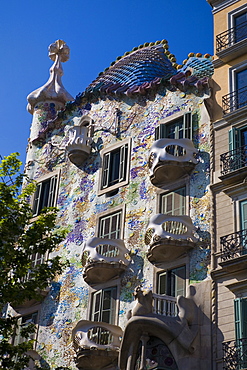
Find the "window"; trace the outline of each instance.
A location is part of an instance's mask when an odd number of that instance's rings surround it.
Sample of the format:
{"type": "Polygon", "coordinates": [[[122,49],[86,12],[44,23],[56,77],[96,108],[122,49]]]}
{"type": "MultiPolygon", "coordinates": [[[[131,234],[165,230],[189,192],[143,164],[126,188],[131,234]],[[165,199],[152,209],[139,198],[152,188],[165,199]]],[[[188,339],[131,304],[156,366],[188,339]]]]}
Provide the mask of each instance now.
{"type": "Polygon", "coordinates": [[[237,128],[233,127],[233,128],[229,130],[229,153],[226,153],[221,156],[223,163],[223,173],[231,172],[246,166],[247,160],[247,126],[243,126],[245,127],[237,128]]]}
{"type": "Polygon", "coordinates": [[[241,201],[240,204],[240,208],[241,224],[241,230],[247,230],[247,200],[243,201],[241,201]]]}
{"type": "Polygon", "coordinates": [[[234,300],[235,325],[235,331],[237,352],[237,357],[238,369],[245,369],[247,366],[247,311],[247,298],[238,298],[234,300]]]}
{"type": "Polygon", "coordinates": [[[129,157],[129,148],[130,146],[129,141],[117,145],[111,148],[113,149],[109,151],[102,151],[102,161],[101,180],[101,184],[99,194],[101,194],[115,190],[116,190],[121,186],[126,185],[128,182],[129,157]]]}
{"type": "Polygon", "coordinates": [[[121,236],[121,225],[122,211],[117,211],[117,212],[104,216],[102,216],[99,220],[99,229],[98,236],[102,238],[111,239],[119,239],[121,236]]]}
{"type": "Polygon", "coordinates": [[[238,42],[246,38],[247,36],[247,12],[246,12],[234,17],[235,33],[235,42],[238,42]]]}
{"type": "Polygon", "coordinates": [[[181,266],[176,268],[158,273],[157,278],[157,294],[163,295],[167,295],[171,296],[176,297],[179,295],[181,295],[185,296],[186,278],[186,268],[185,266],[181,266]]]}
{"type": "Polygon", "coordinates": [[[186,189],[187,188],[183,187],[168,193],[164,194],[161,195],[160,209],[161,213],[175,216],[182,215],[186,214],[186,189]]]}
{"type": "Polygon", "coordinates": [[[165,123],[160,123],[160,125],[156,128],[155,133],[155,140],[157,140],[163,138],[180,139],[185,138],[192,139],[192,115],[190,112],[183,115],[180,114],[177,118],[176,118],[172,120],[170,119],[165,123]]]}
{"type": "MultiPolygon", "coordinates": [[[[30,257],[31,261],[31,270],[35,269],[35,267],[44,263],[47,258],[47,252],[45,255],[38,252],[37,253],[33,253],[30,257]]],[[[26,276],[23,278],[22,279],[23,282],[28,281],[30,277],[30,272],[28,272],[26,276]]]]}
{"type": "Polygon", "coordinates": [[[116,303],[117,287],[109,287],[111,288],[106,288],[93,293],[92,301],[91,320],[93,321],[110,323],[111,324],[115,324],[116,308],[116,303]]]}
{"type": "Polygon", "coordinates": [[[33,324],[37,324],[38,320],[38,312],[36,312],[20,317],[18,320],[18,322],[15,335],[14,338],[14,345],[17,345],[25,341],[31,340],[36,338],[36,332],[32,334],[30,334],[28,338],[25,338],[21,336],[21,330],[28,326],[28,324],[32,323],[33,324]]]}
{"type": "Polygon", "coordinates": [[[35,191],[33,202],[33,215],[36,216],[40,213],[43,208],[55,206],[57,187],[58,179],[58,175],[55,175],[37,184],[36,193],[35,191]]]}

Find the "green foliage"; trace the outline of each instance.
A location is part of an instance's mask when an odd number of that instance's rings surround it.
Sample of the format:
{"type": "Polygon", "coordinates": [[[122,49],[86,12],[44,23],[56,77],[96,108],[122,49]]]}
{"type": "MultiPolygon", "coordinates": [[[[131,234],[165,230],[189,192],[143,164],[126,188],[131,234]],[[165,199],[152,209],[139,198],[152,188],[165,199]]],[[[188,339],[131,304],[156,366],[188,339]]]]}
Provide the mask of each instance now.
{"type": "Polygon", "coordinates": [[[17,325],[17,318],[4,314],[4,310],[9,304],[13,307],[21,305],[31,299],[42,300],[42,292],[47,288],[56,275],[61,273],[66,264],[61,262],[60,256],[50,257],[51,252],[55,250],[65,236],[63,231],[56,229],[57,208],[45,208],[38,217],[33,220],[32,211],[29,202],[30,195],[35,191],[35,184],[27,179],[25,175],[19,173],[21,164],[18,158],[18,152],[2,159],[0,166],[0,313],[2,312],[0,319],[0,370],[23,370],[29,361],[29,356],[25,353],[33,347],[33,341],[28,339],[34,331],[35,326],[31,324],[22,328],[21,337],[27,339],[17,345],[13,345],[12,341],[17,325]],[[45,257],[41,263],[33,266],[31,257],[37,253],[45,257]],[[21,190],[22,183],[26,184],[21,190]]]}

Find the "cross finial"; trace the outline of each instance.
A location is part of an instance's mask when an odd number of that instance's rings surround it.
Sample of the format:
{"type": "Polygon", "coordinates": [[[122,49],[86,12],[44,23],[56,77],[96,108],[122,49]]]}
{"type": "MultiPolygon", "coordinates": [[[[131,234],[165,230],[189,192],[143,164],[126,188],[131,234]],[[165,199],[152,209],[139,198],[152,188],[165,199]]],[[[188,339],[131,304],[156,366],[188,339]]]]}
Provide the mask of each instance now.
{"type": "Polygon", "coordinates": [[[55,62],[57,56],[59,58],[61,62],[65,62],[69,60],[70,54],[70,50],[68,46],[64,41],[59,39],[60,40],[55,41],[54,43],[50,44],[48,49],[49,51],[49,56],[51,60],[55,62]]]}

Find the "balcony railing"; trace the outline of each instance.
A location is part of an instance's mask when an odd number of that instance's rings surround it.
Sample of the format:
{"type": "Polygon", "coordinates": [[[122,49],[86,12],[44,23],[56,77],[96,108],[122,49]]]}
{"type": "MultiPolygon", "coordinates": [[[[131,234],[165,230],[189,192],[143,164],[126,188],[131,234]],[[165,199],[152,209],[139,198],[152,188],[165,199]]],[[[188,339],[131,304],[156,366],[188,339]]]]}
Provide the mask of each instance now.
{"type": "Polygon", "coordinates": [[[89,261],[102,261],[111,263],[112,262],[118,262],[120,261],[127,265],[130,263],[129,251],[125,246],[123,240],[119,239],[111,239],[99,238],[95,237],[90,239],[85,243],[84,250],[86,252],[88,252],[89,261]]]}
{"type": "Polygon", "coordinates": [[[223,114],[227,114],[233,112],[238,109],[243,107],[247,105],[247,86],[245,86],[241,88],[226,95],[222,97],[222,104],[223,114]]]}
{"type": "Polygon", "coordinates": [[[243,338],[245,339],[241,339],[234,341],[223,342],[223,369],[226,370],[235,370],[246,369],[247,367],[247,338],[243,338]]]}
{"type": "Polygon", "coordinates": [[[247,165],[247,145],[242,146],[236,149],[223,154],[220,156],[221,166],[221,175],[225,175],[232,172],[244,167],[247,165]]]}
{"type": "Polygon", "coordinates": [[[93,128],[92,124],[91,126],[75,125],[68,130],[66,135],[67,141],[65,148],[68,153],[69,158],[71,162],[77,165],[81,165],[84,161],[89,155],[91,151],[91,149],[93,128]]]}
{"type": "Polygon", "coordinates": [[[121,275],[125,271],[131,260],[129,253],[129,251],[125,246],[124,241],[120,239],[110,239],[100,238],[94,237],[85,242],[84,248],[83,259],[84,271],[83,276],[85,281],[89,284],[95,284],[105,282],[117,277],[121,275]]]}
{"type": "Polygon", "coordinates": [[[245,22],[244,22],[240,25],[233,27],[223,32],[216,36],[216,52],[219,52],[240,41],[246,38],[247,38],[247,21],[245,22]]]}
{"type": "Polygon", "coordinates": [[[169,296],[165,295],[161,295],[155,294],[153,292],[153,313],[161,315],[173,317],[177,316],[178,312],[177,299],[174,297],[169,296]]]}
{"type": "Polygon", "coordinates": [[[72,336],[75,350],[77,351],[81,349],[88,349],[95,348],[99,350],[118,350],[120,346],[120,341],[123,333],[121,328],[115,325],[110,324],[103,322],[96,322],[84,320],[80,320],[75,327],[72,332],[72,336]]]}
{"type": "Polygon", "coordinates": [[[195,156],[198,151],[194,146],[191,140],[187,139],[170,139],[166,138],[164,139],[160,139],[155,141],[151,148],[150,152],[149,163],[150,171],[153,172],[153,170],[160,161],[168,161],[191,162],[197,165],[197,160],[195,156]]]}
{"type": "Polygon", "coordinates": [[[220,238],[221,250],[221,262],[225,261],[230,260],[243,255],[247,253],[247,230],[244,230],[229,234],[220,238]]]}
{"type": "Polygon", "coordinates": [[[163,238],[179,240],[187,240],[195,242],[198,239],[194,236],[195,232],[195,228],[189,216],[174,216],[162,214],[158,214],[151,217],[145,236],[145,244],[149,245],[158,240],[163,238]]]}

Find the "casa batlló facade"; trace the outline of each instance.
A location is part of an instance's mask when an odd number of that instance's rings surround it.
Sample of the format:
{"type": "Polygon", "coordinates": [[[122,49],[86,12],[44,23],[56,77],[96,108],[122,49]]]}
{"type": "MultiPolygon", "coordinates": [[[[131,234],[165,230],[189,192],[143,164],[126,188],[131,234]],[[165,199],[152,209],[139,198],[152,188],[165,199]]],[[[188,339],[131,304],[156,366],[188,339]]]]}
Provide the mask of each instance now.
{"type": "Polygon", "coordinates": [[[211,369],[211,256],[210,237],[211,207],[210,178],[211,128],[209,107],[211,102],[210,80],[213,74],[212,58],[208,55],[190,54],[183,65],[177,66],[175,57],[169,52],[167,40],[144,44],[121,57],[95,79],[85,91],[73,99],[62,85],[62,62],[69,60],[69,49],[63,40],[57,40],[49,49],[49,56],[54,61],[48,82],[28,96],[28,109],[33,116],[25,169],[27,175],[37,181],[37,190],[31,202],[35,218],[44,206],[57,206],[59,210],[57,226],[67,230],[67,237],[55,253],[69,262],[69,267],[51,285],[42,302],[29,302],[26,306],[15,308],[24,324],[29,319],[37,324],[37,342],[33,353],[41,365],[54,369],[60,366],[73,370],[106,369],[112,370],[163,369],[211,369]]]}

